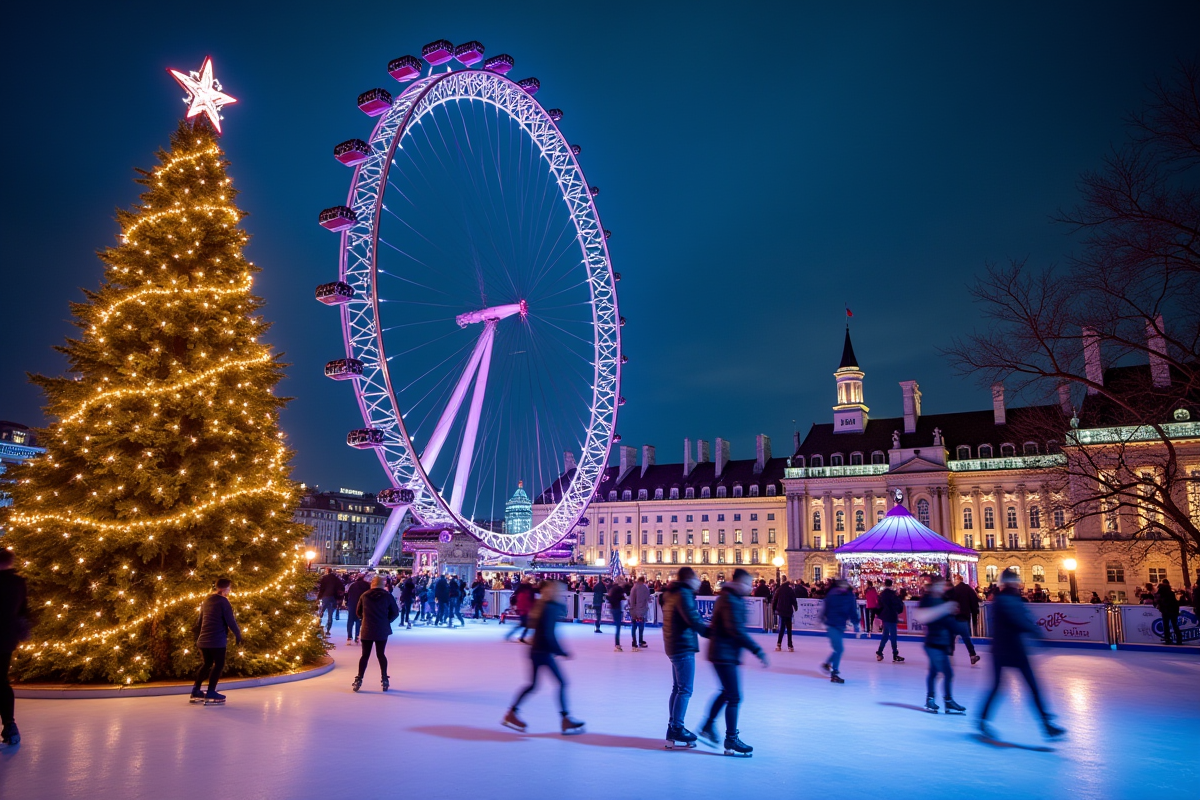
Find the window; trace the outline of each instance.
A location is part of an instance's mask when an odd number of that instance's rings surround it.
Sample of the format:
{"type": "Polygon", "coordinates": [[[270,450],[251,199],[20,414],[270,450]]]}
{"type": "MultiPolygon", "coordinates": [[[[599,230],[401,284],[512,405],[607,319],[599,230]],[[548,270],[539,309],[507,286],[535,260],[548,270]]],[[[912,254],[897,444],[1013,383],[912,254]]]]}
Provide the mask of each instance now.
{"type": "Polygon", "coordinates": [[[686,544],[690,545],[694,544],[694,533],[690,528],[686,532],[686,544]]]}
{"type": "Polygon", "coordinates": [[[1032,506],[1028,509],[1029,523],[1029,528],[1034,529],[1039,529],[1041,526],[1041,517],[1040,508],[1037,506],[1032,506]]]}
{"type": "Polygon", "coordinates": [[[710,487],[706,486],[701,488],[701,499],[707,499],[711,497],[711,492],[710,487]]]}
{"type": "Polygon", "coordinates": [[[1069,545],[1069,538],[1067,533],[1063,532],[1058,532],[1053,535],[1054,547],[1058,549],[1066,549],[1069,545]]]}
{"type": "Polygon", "coordinates": [[[838,533],[836,539],[836,546],[840,547],[844,545],[846,540],[844,533],[838,533]]]}
{"type": "Polygon", "coordinates": [[[1007,547],[1011,550],[1015,550],[1020,548],[1020,538],[1018,533],[1013,532],[1009,532],[1007,538],[1008,543],[1007,547]]]}
{"type": "Polygon", "coordinates": [[[675,500],[679,499],[679,487],[672,487],[670,490],[670,496],[669,494],[670,499],[675,500]]]}
{"type": "Polygon", "coordinates": [[[643,549],[640,553],[640,559],[643,564],[648,562],[647,556],[649,551],[643,549]]]}
{"type": "Polygon", "coordinates": [[[963,509],[963,521],[962,526],[964,530],[973,530],[973,509],[968,507],[963,509]]]}
{"type": "Polygon", "coordinates": [[[643,501],[648,499],[648,490],[644,488],[638,490],[638,499],[643,501]]]}
{"type": "Polygon", "coordinates": [[[655,550],[655,559],[656,563],[663,563],[664,559],[662,550],[655,550]]]}
{"type": "Polygon", "coordinates": [[[671,535],[673,545],[679,545],[679,533],[677,530],[673,530],[671,535]]]}
{"type": "Polygon", "coordinates": [[[985,533],[985,549],[990,550],[994,550],[996,547],[996,539],[994,533],[985,533]]]}
{"type": "Polygon", "coordinates": [[[812,570],[813,580],[818,582],[822,580],[822,575],[823,573],[821,565],[814,565],[812,570]]]}
{"type": "Polygon", "coordinates": [[[648,531],[642,529],[641,536],[641,545],[648,545],[648,531]]]}
{"type": "Polygon", "coordinates": [[[622,491],[622,501],[630,501],[632,498],[631,490],[627,489],[622,491]]]}
{"type": "Polygon", "coordinates": [[[709,515],[704,513],[701,517],[701,522],[708,522],[709,520],[709,515]]]}
{"type": "Polygon", "coordinates": [[[774,521],[775,519],[775,512],[771,512],[767,514],[767,520],[770,521],[774,521]]]}
{"type": "Polygon", "coordinates": [[[1036,583],[1040,583],[1045,582],[1045,570],[1043,565],[1034,565],[1031,569],[1031,579],[1036,583]]]}
{"type": "Polygon", "coordinates": [[[885,512],[882,508],[877,511],[877,522],[882,521],[885,516],[885,512]]]}
{"type": "MultiPolygon", "coordinates": [[[[643,515],[642,517],[641,515],[641,521],[643,524],[648,523],[649,518],[647,515],[643,515]]],[[[662,521],[661,516],[660,516],[657,521],[660,522],[662,521]]]]}
{"type": "Polygon", "coordinates": [[[725,498],[727,495],[727,491],[726,486],[722,485],[717,487],[717,498],[725,498]]]}
{"type": "Polygon", "coordinates": [[[776,537],[776,528],[768,528],[768,544],[775,544],[777,540],[776,537]]]}
{"type": "Polygon", "coordinates": [[[966,460],[970,459],[970,446],[966,445],[959,445],[956,450],[956,458],[960,460],[966,460]]]}
{"type": "MultiPolygon", "coordinates": [[[[631,524],[632,522],[632,517],[626,515],[625,519],[625,523],[627,524],[631,524]]],[[[615,523],[615,518],[614,521],[615,523]]]]}
{"type": "Polygon", "coordinates": [[[603,517],[599,517],[598,520],[598,524],[603,525],[605,522],[605,518],[603,517]]]}
{"type": "Polygon", "coordinates": [[[818,550],[822,549],[823,545],[823,537],[820,535],[814,535],[812,540],[814,549],[818,550]]]}
{"type": "Polygon", "coordinates": [[[1124,567],[1122,563],[1118,562],[1106,562],[1106,583],[1125,583],[1124,567]]]}
{"type": "Polygon", "coordinates": [[[743,497],[743,488],[740,483],[736,483],[733,487],[733,497],[738,498],[743,497]]]}
{"type": "Polygon", "coordinates": [[[686,551],[685,559],[688,564],[694,563],[694,550],[689,548],[686,551]]]}
{"type": "Polygon", "coordinates": [[[1149,569],[1148,578],[1151,583],[1159,583],[1167,579],[1167,572],[1166,568],[1160,567],[1153,567],[1149,569]]]}
{"type": "Polygon", "coordinates": [[[663,521],[663,515],[656,515],[656,523],[662,523],[663,521]]]}
{"type": "Polygon", "coordinates": [[[758,519],[758,514],[756,513],[751,513],[749,517],[750,521],[757,521],[758,519]]]}
{"type": "Polygon", "coordinates": [[[662,487],[658,487],[655,489],[654,498],[656,500],[662,500],[664,495],[662,487]]]}
{"type": "Polygon", "coordinates": [[[739,513],[735,513],[733,516],[733,521],[741,521],[743,516],[739,513]]]}
{"type": "Polygon", "coordinates": [[[919,522],[927,527],[930,523],[930,506],[928,500],[924,499],[920,499],[917,503],[917,517],[919,522]]]}
{"type": "Polygon", "coordinates": [[[814,510],[812,516],[812,529],[814,532],[818,532],[822,530],[822,515],[820,510],[814,510]]]}
{"type": "Polygon", "coordinates": [[[759,497],[759,486],[756,484],[754,484],[749,487],[748,495],[751,497],[759,497]]]}
{"type": "Polygon", "coordinates": [[[845,512],[841,510],[835,511],[835,531],[845,531],[845,512]]]}
{"type": "Polygon", "coordinates": [[[710,552],[708,549],[704,549],[701,554],[702,558],[701,557],[702,563],[706,564],[710,563],[710,552]]]}
{"type": "Polygon", "coordinates": [[[725,521],[725,516],[722,512],[717,515],[717,521],[725,521]]]}
{"type": "Polygon", "coordinates": [[[965,533],[964,536],[964,545],[969,548],[974,549],[974,537],[973,533],[965,533]]]}
{"type": "Polygon", "coordinates": [[[840,454],[835,454],[831,456],[830,463],[831,467],[838,467],[843,466],[843,456],[840,454]]]}
{"type": "Polygon", "coordinates": [[[723,549],[717,549],[717,563],[722,564],[726,563],[726,551],[723,549]]]}
{"type": "Polygon", "coordinates": [[[718,544],[723,545],[726,543],[726,535],[724,529],[718,529],[718,544]]]}
{"type": "Polygon", "coordinates": [[[995,526],[994,509],[991,507],[984,507],[984,530],[994,530],[995,526]]]}
{"type": "Polygon", "coordinates": [[[600,531],[598,539],[598,544],[600,545],[604,545],[605,543],[605,535],[602,531],[601,533],[600,531]]]}
{"type": "Polygon", "coordinates": [[[990,583],[995,583],[998,576],[998,568],[994,565],[988,565],[985,570],[986,580],[990,583]]]}
{"type": "Polygon", "coordinates": [[[767,485],[766,490],[766,494],[768,497],[772,497],[776,495],[776,488],[774,483],[767,485]]]}
{"type": "MultiPolygon", "coordinates": [[[[674,514],[670,516],[670,522],[673,523],[678,523],[678,515],[674,514]]],[[[692,521],[690,519],[690,517],[688,521],[692,521]]]]}
{"type": "Polygon", "coordinates": [[[701,542],[704,546],[710,544],[710,533],[709,529],[702,529],[701,534],[701,542]]]}
{"type": "Polygon", "coordinates": [[[759,563],[759,548],[754,548],[750,550],[751,556],[751,563],[755,564],[759,563]]]}
{"type": "Polygon", "coordinates": [[[671,551],[671,563],[676,565],[679,561],[679,552],[676,548],[671,551]]]}
{"type": "Polygon", "coordinates": [[[685,499],[694,499],[694,487],[685,487],[685,499]]]}
{"type": "Polygon", "coordinates": [[[1002,459],[1015,456],[1015,446],[1012,444],[1006,443],[1001,445],[1000,450],[1002,459]]]}
{"type": "Polygon", "coordinates": [[[985,444],[978,447],[978,457],[981,459],[989,459],[993,457],[993,447],[989,444],[985,444]]]}
{"type": "Polygon", "coordinates": [[[881,451],[873,451],[871,458],[871,464],[882,464],[886,463],[886,459],[885,454],[881,451]]]}
{"type": "Polygon", "coordinates": [[[758,544],[759,540],[758,529],[756,528],[751,530],[751,544],[758,544]]]}
{"type": "Polygon", "coordinates": [[[1016,574],[1019,579],[1021,572],[1021,565],[1011,564],[1006,568],[1016,574]]]}
{"type": "Polygon", "coordinates": [[[862,510],[857,510],[854,512],[855,520],[855,532],[861,532],[865,531],[865,512],[862,510]]]}
{"type": "Polygon", "coordinates": [[[1025,442],[1023,446],[1023,454],[1028,456],[1031,455],[1037,455],[1039,450],[1037,442],[1025,442]]]}
{"type": "Polygon", "coordinates": [[[862,465],[863,461],[863,456],[861,452],[855,452],[850,454],[850,465],[862,465]]]}
{"type": "Polygon", "coordinates": [[[1018,528],[1018,517],[1016,507],[1008,507],[1006,511],[1006,527],[1010,529],[1014,529],[1018,528]]]}
{"type": "Polygon", "coordinates": [[[743,560],[743,551],[740,549],[735,549],[735,563],[740,564],[744,563],[743,560]]]}
{"type": "MultiPolygon", "coordinates": [[[[694,518],[692,514],[688,514],[687,516],[686,514],[686,522],[690,523],[693,522],[693,518],[694,518]]],[[[673,522],[676,521],[676,517],[673,516],[672,519],[673,522]]]]}
{"type": "Polygon", "coordinates": [[[1065,526],[1065,513],[1063,509],[1059,508],[1055,508],[1053,512],[1053,520],[1055,528],[1061,528],[1065,526]]]}
{"type": "Polygon", "coordinates": [[[660,530],[656,532],[656,545],[660,545],[664,544],[663,532],[660,530]]]}
{"type": "Polygon", "coordinates": [[[743,544],[743,533],[742,529],[735,529],[734,534],[734,544],[743,544]]]}
{"type": "Polygon", "coordinates": [[[578,542],[579,546],[586,546],[586,532],[580,532],[578,538],[578,542]]]}
{"type": "Polygon", "coordinates": [[[633,540],[632,533],[627,531],[626,538],[626,545],[628,546],[633,544],[633,540]]]}
{"type": "Polygon", "coordinates": [[[823,467],[823,457],[820,455],[813,455],[810,460],[811,462],[811,467],[818,468],[823,467]]]}

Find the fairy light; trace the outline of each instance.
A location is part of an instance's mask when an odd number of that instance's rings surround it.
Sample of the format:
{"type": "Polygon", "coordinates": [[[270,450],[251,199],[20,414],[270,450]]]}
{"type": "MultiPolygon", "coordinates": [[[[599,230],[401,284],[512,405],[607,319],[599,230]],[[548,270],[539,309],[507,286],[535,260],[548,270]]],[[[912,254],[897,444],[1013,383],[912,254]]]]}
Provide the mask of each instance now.
{"type": "Polygon", "coordinates": [[[142,216],[124,232],[123,238],[126,242],[136,246],[137,242],[132,238],[135,232],[146,224],[152,224],[163,218],[182,215],[190,212],[195,213],[206,213],[211,217],[214,212],[223,212],[232,216],[235,223],[241,220],[240,212],[231,206],[217,205],[196,205],[189,207],[179,206],[142,216]]]}

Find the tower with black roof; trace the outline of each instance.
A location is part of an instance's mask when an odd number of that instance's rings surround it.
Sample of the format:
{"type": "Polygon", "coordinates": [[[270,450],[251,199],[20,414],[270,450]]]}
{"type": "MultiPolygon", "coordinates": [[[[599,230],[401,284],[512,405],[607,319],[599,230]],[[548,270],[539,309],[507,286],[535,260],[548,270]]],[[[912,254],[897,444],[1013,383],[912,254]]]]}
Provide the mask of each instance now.
{"type": "Polygon", "coordinates": [[[837,401],[834,407],[834,433],[863,433],[866,427],[869,408],[864,404],[863,385],[864,374],[858,365],[851,340],[849,328],[847,325],[845,336],[843,351],[839,366],[834,375],[836,383],[837,401]]]}

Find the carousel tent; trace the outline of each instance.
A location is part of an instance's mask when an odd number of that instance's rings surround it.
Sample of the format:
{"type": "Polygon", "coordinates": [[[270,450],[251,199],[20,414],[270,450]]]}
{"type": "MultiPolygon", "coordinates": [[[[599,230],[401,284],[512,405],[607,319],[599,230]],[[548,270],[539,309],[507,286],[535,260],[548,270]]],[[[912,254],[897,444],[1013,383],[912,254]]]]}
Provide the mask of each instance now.
{"type": "Polygon", "coordinates": [[[920,574],[940,572],[945,578],[958,573],[974,585],[978,551],[957,544],[937,533],[914,518],[905,507],[896,504],[881,521],[864,534],[835,550],[835,556],[842,565],[843,573],[854,579],[893,577],[904,583],[913,582],[920,574]]]}

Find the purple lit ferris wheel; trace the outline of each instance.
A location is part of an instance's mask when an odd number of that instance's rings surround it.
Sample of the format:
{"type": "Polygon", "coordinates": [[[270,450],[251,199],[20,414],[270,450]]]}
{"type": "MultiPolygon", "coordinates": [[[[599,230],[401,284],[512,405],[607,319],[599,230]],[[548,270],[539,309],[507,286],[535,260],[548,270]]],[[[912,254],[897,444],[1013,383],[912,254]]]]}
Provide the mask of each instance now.
{"type": "Polygon", "coordinates": [[[423,524],[459,526],[495,552],[522,556],[545,551],[569,535],[597,490],[614,438],[622,357],[614,271],[594,198],[600,190],[588,184],[577,160],[582,149],[567,142],[559,127],[562,111],[543,108],[533,97],[541,86],[535,77],[513,82],[506,76],[515,61],[506,54],[485,59],[483,44],[437,41],[423,47],[421,59],[405,55],[388,64],[388,73],[404,86],[396,97],[382,87],[361,94],[358,108],[378,120],[368,140],[352,139],[336,146],[334,157],[354,170],[347,204],[322,211],[320,225],[341,233],[340,280],[317,288],[317,300],[340,307],[346,355],[326,365],[327,376],[353,384],[366,426],[347,435],[349,446],[375,450],[391,482],[379,499],[393,510],[372,562],[377,562],[408,512],[423,524]],[[550,513],[525,533],[500,533],[493,522],[521,480],[552,507],[550,513]]]}

